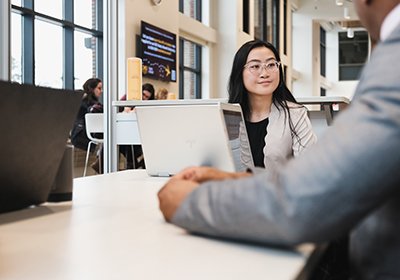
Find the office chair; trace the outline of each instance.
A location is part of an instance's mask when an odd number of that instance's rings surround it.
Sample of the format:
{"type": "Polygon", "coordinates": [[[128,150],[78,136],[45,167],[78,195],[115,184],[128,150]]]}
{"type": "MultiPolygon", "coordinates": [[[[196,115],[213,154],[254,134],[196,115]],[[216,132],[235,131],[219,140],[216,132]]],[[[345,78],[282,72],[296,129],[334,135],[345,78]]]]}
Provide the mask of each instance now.
{"type": "MultiPolygon", "coordinates": [[[[103,139],[97,138],[92,135],[94,133],[104,133],[103,114],[104,113],[88,113],[85,115],[86,129],[86,134],[90,141],[88,144],[85,163],[84,171],[83,176],[86,176],[86,174],[88,162],[90,151],[91,145],[94,144],[97,146],[103,143],[103,139]]],[[[100,167],[102,166],[101,163],[101,157],[100,160],[100,167]]]]}

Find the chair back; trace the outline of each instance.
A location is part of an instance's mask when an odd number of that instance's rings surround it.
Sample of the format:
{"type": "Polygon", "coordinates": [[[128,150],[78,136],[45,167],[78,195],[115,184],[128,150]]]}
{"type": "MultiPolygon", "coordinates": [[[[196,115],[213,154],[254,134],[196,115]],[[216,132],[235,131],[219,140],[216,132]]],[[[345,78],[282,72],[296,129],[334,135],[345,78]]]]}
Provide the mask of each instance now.
{"type": "Polygon", "coordinates": [[[87,113],[86,115],[85,113],[86,132],[87,136],[91,141],[98,142],[103,142],[103,139],[93,137],[91,133],[104,133],[103,113],[87,113]]]}

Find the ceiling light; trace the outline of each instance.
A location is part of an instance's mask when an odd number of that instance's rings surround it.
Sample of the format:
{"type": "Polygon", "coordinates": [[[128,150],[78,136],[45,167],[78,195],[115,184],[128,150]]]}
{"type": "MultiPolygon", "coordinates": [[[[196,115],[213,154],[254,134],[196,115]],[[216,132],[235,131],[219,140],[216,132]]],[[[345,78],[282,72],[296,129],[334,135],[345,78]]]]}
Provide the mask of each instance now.
{"type": "Polygon", "coordinates": [[[343,6],[344,3],[343,0],[336,0],[336,5],[339,6],[343,6]]]}

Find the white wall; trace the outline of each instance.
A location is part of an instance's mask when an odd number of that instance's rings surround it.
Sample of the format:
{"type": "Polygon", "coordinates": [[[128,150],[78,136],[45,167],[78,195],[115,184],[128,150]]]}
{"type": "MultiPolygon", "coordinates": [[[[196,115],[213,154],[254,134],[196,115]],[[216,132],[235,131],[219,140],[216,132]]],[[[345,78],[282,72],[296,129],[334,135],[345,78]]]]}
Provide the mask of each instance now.
{"type": "Polygon", "coordinates": [[[300,13],[293,13],[293,27],[292,34],[293,38],[292,45],[292,56],[293,67],[296,71],[300,72],[300,76],[299,80],[293,82],[293,86],[292,91],[294,96],[312,96],[312,43],[312,20],[304,15],[300,13]]]}
{"type": "MultiPolygon", "coordinates": [[[[161,5],[157,6],[152,5],[151,1],[139,0],[120,0],[122,6],[120,18],[121,25],[120,30],[120,50],[119,69],[120,73],[119,84],[125,85],[125,58],[136,55],[135,35],[140,33],[140,21],[143,20],[149,23],[169,31],[185,38],[203,46],[202,59],[203,72],[202,88],[203,98],[222,98],[227,97],[227,85],[234,55],[239,47],[245,42],[252,39],[250,35],[242,32],[242,0],[203,0],[203,15],[210,14],[204,18],[205,25],[184,15],[179,12],[179,1],[163,1],[161,5]],[[121,24],[123,20],[126,24],[121,24]]],[[[179,80],[175,83],[170,83],[144,78],[143,82],[149,82],[155,85],[156,88],[164,87],[178,95],[179,87],[179,80]]],[[[125,86],[123,86],[121,91],[125,90],[125,86]]],[[[119,96],[125,93],[120,92],[119,96]]],[[[179,62],[179,54],[177,57],[179,62]]]]}
{"type": "MultiPolygon", "coordinates": [[[[132,57],[136,55],[136,35],[140,35],[141,20],[145,21],[175,34],[178,34],[179,30],[179,16],[178,18],[179,5],[179,1],[162,1],[162,4],[158,6],[153,5],[150,0],[125,0],[125,7],[121,10],[125,13],[120,17],[125,16],[125,24],[120,27],[120,36],[124,36],[124,40],[120,40],[123,45],[120,49],[119,62],[120,79],[119,80],[122,85],[125,85],[126,67],[126,57],[132,57]]],[[[156,90],[161,87],[165,87],[171,92],[178,94],[179,92],[179,77],[177,77],[177,82],[166,82],[147,78],[143,78],[143,83],[149,82],[155,86],[156,90]]],[[[177,61],[179,66],[179,56],[177,52],[177,61]]],[[[120,92],[118,96],[123,96],[124,92],[120,92]]],[[[121,86],[122,91],[124,91],[125,86],[121,86]]]]}

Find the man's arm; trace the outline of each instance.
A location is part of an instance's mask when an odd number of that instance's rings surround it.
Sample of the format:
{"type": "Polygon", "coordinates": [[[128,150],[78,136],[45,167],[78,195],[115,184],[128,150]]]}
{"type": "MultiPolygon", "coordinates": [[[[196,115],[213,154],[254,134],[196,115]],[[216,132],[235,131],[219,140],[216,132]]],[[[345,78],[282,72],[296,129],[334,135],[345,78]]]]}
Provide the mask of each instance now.
{"type": "Polygon", "coordinates": [[[317,242],[333,238],[350,229],[364,217],[395,193],[396,183],[399,179],[398,166],[400,166],[399,144],[400,97],[398,92],[390,92],[391,100],[383,93],[372,97],[361,98],[337,118],[335,125],[319,141],[296,159],[291,161],[282,169],[275,173],[263,173],[247,178],[236,180],[210,181],[202,184],[183,200],[171,221],[180,226],[194,232],[216,236],[288,245],[304,242],[317,242]]]}
{"type": "Polygon", "coordinates": [[[265,173],[242,179],[205,182],[192,191],[182,202],[170,221],[193,232],[223,237],[288,245],[309,242],[327,241],[340,235],[354,227],[370,213],[398,195],[400,156],[400,90],[398,66],[392,61],[400,61],[400,54],[397,50],[400,43],[400,36],[396,35],[376,47],[363,73],[351,105],[337,117],[334,124],[320,139],[297,158],[290,161],[281,169],[275,172],[265,173]]]}

